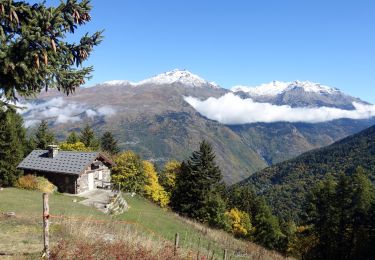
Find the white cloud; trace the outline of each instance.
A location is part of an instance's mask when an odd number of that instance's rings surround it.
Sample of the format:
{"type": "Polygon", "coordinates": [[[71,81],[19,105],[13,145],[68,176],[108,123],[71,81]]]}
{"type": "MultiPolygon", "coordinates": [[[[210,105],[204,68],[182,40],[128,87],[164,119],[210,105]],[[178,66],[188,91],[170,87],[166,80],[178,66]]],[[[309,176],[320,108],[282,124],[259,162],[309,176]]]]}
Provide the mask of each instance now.
{"type": "Polygon", "coordinates": [[[82,114],[86,114],[88,118],[93,118],[96,116],[110,116],[115,114],[117,112],[112,108],[107,106],[99,107],[98,109],[88,108],[88,105],[83,103],[68,102],[67,100],[61,97],[53,98],[49,100],[40,102],[30,102],[18,104],[20,106],[25,108],[18,110],[24,118],[26,127],[29,127],[38,123],[44,119],[53,120],[55,124],[62,124],[70,122],[76,122],[80,120],[82,114]]]}
{"type": "Polygon", "coordinates": [[[97,109],[98,114],[102,115],[103,116],[111,116],[115,114],[115,110],[113,108],[106,106],[102,106],[104,107],[99,107],[101,108],[97,109]]]}
{"type": "Polygon", "coordinates": [[[86,113],[87,117],[92,118],[97,115],[97,112],[91,109],[87,109],[89,110],[86,110],[86,113]]]}
{"type": "Polygon", "coordinates": [[[78,116],[68,116],[61,114],[57,116],[55,123],[57,124],[71,122],[75,122],[80,120],[80,117],[78,116]]]}
{"type": "Polygon", "coordinates": [[[42,121],[38,120],[30,119],[29,120],[25,120],[24,124],[26,128],[27,128],[40,123],[42,121]]]}
{"type": "Polygon", "coordinates": [[[219,98],[209,98],[206,100],[202,101],[193,97],[184,97],[185,101],[187,102],[202,115],[210,119],[221,123],[230,125],[260,122],[270,123],[271,122],[299,122],[316,123],[345,118],[352,119],[365,119],[375,116],[375,105],[367,105],[356,103],[352,103],[356,110],[346,110],[335,108],[326,107],[310,108],[293,108],[287,105],[278,106],[267,103],[258,103],[249,98],[247,99],[242,99],[232,93],[229,93],[219,98]]]}

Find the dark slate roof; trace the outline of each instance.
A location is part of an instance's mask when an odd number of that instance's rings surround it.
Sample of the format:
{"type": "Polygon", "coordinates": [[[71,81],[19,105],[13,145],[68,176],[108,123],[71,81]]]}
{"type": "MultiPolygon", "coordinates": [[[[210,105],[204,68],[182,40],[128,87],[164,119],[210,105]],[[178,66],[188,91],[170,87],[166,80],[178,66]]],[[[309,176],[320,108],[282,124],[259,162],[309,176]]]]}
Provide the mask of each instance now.
{"type": "Polygon", "coordinates": [[[100,156],[100,152],[87,152],[65,151],[59,151],[57,155],[53,158],[48,157],[48,150],[33,150],[18,166],[18,168],[22,169],[42,171],[51,172],[71,174],[79,174],[85,170],[94,160],[100,156]]]}

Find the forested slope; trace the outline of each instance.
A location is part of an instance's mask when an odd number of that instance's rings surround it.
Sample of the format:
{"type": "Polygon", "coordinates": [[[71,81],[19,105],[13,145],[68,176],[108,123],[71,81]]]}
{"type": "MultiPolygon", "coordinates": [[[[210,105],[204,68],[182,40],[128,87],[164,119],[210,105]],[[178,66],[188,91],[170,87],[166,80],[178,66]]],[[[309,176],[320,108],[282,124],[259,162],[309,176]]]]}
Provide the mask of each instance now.
{"type": "Polygon", "coordinates": [[[327,147],[311,151],[303,154],[294,159],[283,162],[258,172],[240,183],[240,185],[253,185],[258,193],[264,195],[276,214],[285,219],[293,219],[298,221],[303,214],[303,209],[307,192],[320,180],[329,173],[336,177],[341,171],[350,174],[356,167],[361,166],[368,172],[370,180],[375,182],[375,126],[373,126],[359,133],[341,140],[327,147]]]}

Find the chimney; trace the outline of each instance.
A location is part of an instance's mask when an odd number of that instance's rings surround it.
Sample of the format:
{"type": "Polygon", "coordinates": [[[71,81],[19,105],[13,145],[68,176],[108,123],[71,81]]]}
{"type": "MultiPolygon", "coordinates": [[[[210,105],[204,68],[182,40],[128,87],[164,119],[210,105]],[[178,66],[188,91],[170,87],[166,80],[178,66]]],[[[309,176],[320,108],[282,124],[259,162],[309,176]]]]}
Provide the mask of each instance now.
{"type": "Polygon", "coordinates": [[[57,156],[56,155],[58,154],[58,149],[59,149],[57,145],[48,145],[48,156],[49,158],[53,158],[57,156]]]}

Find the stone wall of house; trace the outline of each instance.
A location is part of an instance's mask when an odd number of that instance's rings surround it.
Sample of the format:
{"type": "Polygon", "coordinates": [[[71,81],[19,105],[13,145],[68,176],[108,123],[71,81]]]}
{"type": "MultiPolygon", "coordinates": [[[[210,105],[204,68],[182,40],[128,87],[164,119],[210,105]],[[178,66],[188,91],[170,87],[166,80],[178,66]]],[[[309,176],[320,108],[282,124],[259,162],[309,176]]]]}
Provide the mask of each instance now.
{"type": "Polygon", "coordinates": [[[77,182],[77,193],[81,193],[89,190],[88,181],[88,175],[86,172],[82,174],[78,177],[77,182]]]}
{"type": "MultiPolygon", "coordinates": [[[[91,172],[93,174],[94,182],[94,189],[97,188],[102,188],[106,184],[102,182],[110,182],[110,170],[105,164],[101,165],[97,168],[92,165],[88,166],[86,170],[81,174],[77,180],[77,193],[79,193],[84,192],[89,190],[89,180],[88,176],[91,172]]],[[[95,162],[100,162],[96,160],[95,160],[95,162]]]]}

